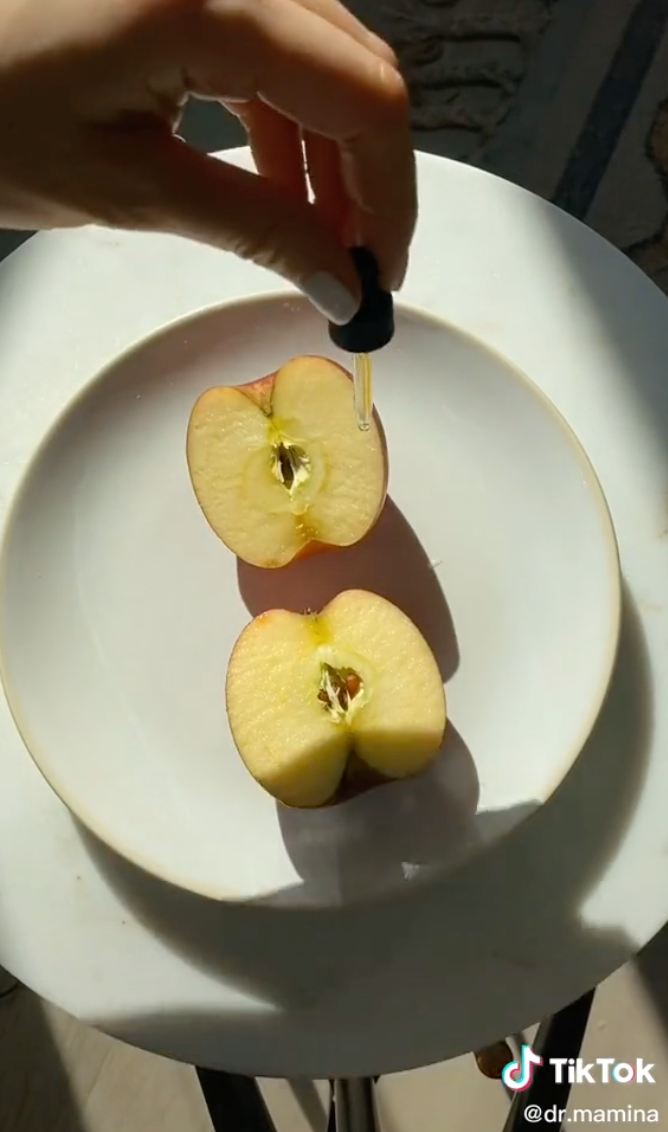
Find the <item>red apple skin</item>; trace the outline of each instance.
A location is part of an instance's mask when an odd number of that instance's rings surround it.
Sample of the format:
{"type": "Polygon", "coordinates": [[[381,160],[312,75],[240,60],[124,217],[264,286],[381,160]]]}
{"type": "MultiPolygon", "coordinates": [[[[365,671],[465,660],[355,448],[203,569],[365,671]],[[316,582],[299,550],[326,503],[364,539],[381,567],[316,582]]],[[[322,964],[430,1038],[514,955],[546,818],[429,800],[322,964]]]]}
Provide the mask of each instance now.
{"type": "MultiPolygon", "coordinates": [[[[267,375],[247,383],[235,386],[265,412],[269,414],[274,383],[279,371],[275,371],[267,375]]],[[[383,510],[386,500],[389,474],[387,441],[382,422],[374,406],[373,417],[379,432],[383,451],[384,483],[379,508],[367,534],[373,529],[383,510]]],[[[295,562],[318,554],[343,549],[336,545],[313,540],[303,547],[291,561],[295,562]]],[[[352,384],[352,375],[341,366],[331,360],[312,355],[317,360],[326,361],[340,370],[352,384]]]]}

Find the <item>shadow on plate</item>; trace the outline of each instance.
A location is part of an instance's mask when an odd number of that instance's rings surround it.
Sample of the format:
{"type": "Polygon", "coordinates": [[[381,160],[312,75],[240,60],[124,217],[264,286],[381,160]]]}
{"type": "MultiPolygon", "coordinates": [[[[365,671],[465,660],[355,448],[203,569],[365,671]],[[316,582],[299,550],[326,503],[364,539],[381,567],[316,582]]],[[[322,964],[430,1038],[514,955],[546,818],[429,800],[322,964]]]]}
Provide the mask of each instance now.
{"type": "MultiPolygon", "coordinates": [[[[632,956],[635,943],[615,927],[615,912],[589,923],[585,903],[623,841],[644,782],[653,711],[646,644],[634,603],[625,591],[622,632],[615,674],[598,722],[582,754],[553,796],[492,849],[443,876],[432,876],[426,884],[406,885],[392,896],[331,911],[217,903],[177,889],[140,871],[80,828],[83,842],[108,883],[145,927],[191,963],[254,996],[259,1011],[199,1009],[138,1014],[121,1011],[91,1020],[121,1038],[172,1056],[240,1072],[276,1072],[276,1049],[285,1047],[285,1073],[290,1074],[290,1046],[296,1032],[313,1034],[317,1019],[317,1040],[302,1046],[313,1052],[300,1069],[306,1077],[394,1072],[461,1054],[536,1023],[536,1002],[547,1015],[576,998],[632,956]],[[339,1027],[322,1025],[322,1017],[346,1017],[352,1012],[373,1012],[377,1027],[391,1035],[399,1019],[411,1018],[411,1064],[406,1063],[406,1044],[389,1040],[371,1053],[353,1031],[343,1047],[339,1027]],[[460,987],[474,972],[484,990],[486,1030],[460,987]],[[379,995],[377,979],[386,970],[401,972],[409,960],[412,979],[386,978],[379,995]],[[437,1042],[433,1030],[433,995],[445,1005],[437,1042]]],[[[499,833],[518,815],[499,813],[488,817],[499,833]]]]}
{"type": "Polygon", "coordinates": [[[279,824],[288,853],[304,884],[299,894],[292,889],[266,902],[274,904],[291,903],[322,905],[339,904],[380,895],[443,867],[452,867],[476,846],[475,817],[480,794],[474,759],[453,725],[448,724],[440,754],[425,771],[411,779],[382,785],[343,803],[312,810],[296,809],[277,804],[279,824]]]}
{"type": "Polygon", "coordinates": [[[347,589],[363,589],[377,593],[401,608],[415,623],[429,644],[437,660],[444,682],[453,676],[459,664],[459,651],[452,617],[432,563],[414,531],[395,503],[388,497],[380,518],[370,533],[355,546],[312,556],[277,570],[266,570],[238,561],[238,583],[241,596],[250,614],[254,617],[268,610],[279,608],[302,613],[310,610],[319,611],[337,594],[347,589]]]}

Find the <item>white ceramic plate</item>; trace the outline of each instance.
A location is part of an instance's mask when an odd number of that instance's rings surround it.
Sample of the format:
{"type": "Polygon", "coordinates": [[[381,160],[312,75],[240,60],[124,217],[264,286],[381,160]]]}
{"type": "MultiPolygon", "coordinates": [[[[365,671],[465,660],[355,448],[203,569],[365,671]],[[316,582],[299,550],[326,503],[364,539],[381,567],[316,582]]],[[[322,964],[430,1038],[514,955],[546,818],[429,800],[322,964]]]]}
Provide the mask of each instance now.
{"type": "Polygon", "coordinates": [[[351,901],[448,868],[499,838],[544,802],[569,770],[596,720],[611,675],[619,632],[620,586],[615,537],[600,486],[576,438],[543,393],[501,357],[452,327],[407,310],[399,312],[395,340],[375,361],[375,390],[390,452],[390,499],[376,530],[355,549],[308,560],[277,572],[240,565],[207,528],[187,476],[184,448],[188,414],[199,392],[213,384],[239,383],[272,371],[293,354],[333,352],[324,322],[305,302],[278,295],[209,310],[138,344],[85,389],[55,424],[31,463],[6,528],[2,552],[0,648],[5,693],[24,741],[48,781],[73,812],[106,843],[150,872],[193,891],[223,899],[325,904],[351,901]],[[432,769],[412,782],[387,787],[330,810],[306,813],[277,806],[248,775],[233,746],[224,710],[223,686],[230,649],[249,617],[271,607],[316,608],[349,586],[375,590],[395,601],[416,621],[434,650],[447,686],[451,722],[441,756],[432,769]]]}

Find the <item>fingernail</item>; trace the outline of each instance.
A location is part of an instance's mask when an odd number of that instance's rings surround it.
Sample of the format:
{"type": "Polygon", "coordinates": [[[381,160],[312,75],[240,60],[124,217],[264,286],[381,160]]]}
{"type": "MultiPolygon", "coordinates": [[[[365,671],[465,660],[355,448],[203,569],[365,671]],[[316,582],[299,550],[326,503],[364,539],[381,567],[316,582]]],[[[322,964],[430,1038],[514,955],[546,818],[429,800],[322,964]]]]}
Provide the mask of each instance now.
{"type": "Polygon", "coordinates": [[[331,274],[324,272],[318,272],[313,275],[302,284],[300,289],[318,310],[330,321],[340,325],[348,323],[358,311],[360,303],[358,299],[352,294],[331,274]]]}
{"type": "Polygon", "coordinates": [[[408,268],[408,258],[386,280],[381,278],[381,284],[388,290],[394,293],[398,292],[404,284],[408,268]]]}

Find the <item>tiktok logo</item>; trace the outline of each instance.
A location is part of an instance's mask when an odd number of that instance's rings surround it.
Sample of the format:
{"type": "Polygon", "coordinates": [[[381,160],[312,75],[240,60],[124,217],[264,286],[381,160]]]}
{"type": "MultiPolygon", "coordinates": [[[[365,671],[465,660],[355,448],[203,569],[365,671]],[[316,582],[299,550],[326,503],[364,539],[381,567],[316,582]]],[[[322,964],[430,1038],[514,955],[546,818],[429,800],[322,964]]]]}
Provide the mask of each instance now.
{"type": "Polygon", "coordinates": [[[530,1085],[533,1074],[533,1066],[543,1065],[543,1058],[535,1054],[529,1045],[523,1044],[521,1049],[519,1061],[508,1062],[503,1069],[501,1076],[503,1084],[508,1088],[517,1092],[524,1090],[530,1085]]]}

